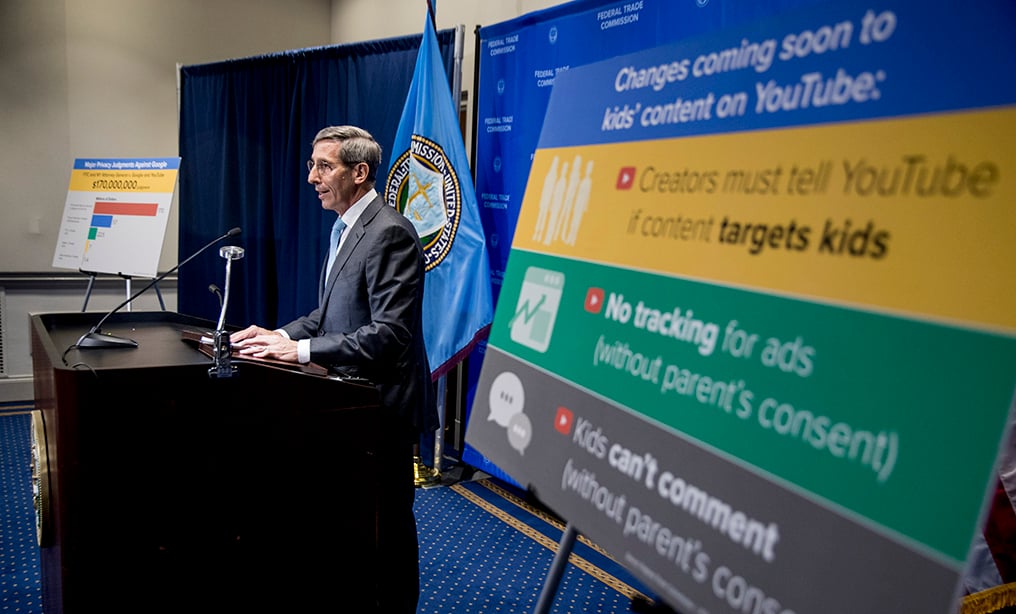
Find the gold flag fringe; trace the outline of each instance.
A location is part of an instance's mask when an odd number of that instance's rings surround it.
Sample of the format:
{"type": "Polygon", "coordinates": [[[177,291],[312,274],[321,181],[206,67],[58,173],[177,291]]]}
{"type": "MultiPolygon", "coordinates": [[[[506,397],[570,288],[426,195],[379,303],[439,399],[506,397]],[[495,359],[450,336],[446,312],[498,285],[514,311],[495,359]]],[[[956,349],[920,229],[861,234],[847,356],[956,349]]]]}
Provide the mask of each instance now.
{"type": "Polygon", "coordinates": [[[999,611],[1004,608],[1016,606],[1016,582],[1001,585],[965,596],[961,603],[960,614],[987,614],[999,611]]]}

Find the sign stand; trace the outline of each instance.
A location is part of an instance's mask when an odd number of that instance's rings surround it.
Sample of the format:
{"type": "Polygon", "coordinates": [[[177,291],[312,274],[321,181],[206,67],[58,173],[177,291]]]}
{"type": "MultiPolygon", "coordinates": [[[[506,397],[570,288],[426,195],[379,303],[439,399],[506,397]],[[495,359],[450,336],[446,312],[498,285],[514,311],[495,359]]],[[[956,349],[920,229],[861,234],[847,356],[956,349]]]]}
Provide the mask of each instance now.
{"type": "Polygon", "coordinates": [[[562,576],[573,547],[577,531],[572,523],[568,522],[562,535],[557,552],[546,577],[534,614],[548,614],[552,605],[562,576]]]}

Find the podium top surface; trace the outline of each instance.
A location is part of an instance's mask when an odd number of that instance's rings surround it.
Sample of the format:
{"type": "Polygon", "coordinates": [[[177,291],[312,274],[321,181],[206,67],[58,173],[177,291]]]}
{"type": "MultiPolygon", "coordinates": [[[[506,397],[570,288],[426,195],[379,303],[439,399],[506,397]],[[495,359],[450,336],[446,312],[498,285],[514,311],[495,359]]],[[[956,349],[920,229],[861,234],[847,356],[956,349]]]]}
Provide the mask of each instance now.
{"type": "MultiPolygon", "coordinates": [[[[102,326],[102,332],[137,341],[137,347],[75,348],[76,341],[101,319],[104,314],[85,312],[66,312],[36,313],[30,315],[34,344],[40,346],[42,355],[33,358],[37,366],[47,366],[57,370],[101,372],[149,369],[184,368],[204,372],[215,363],[194,341],[194,332],[212,334],[217,324],[213,321],[168,311],[146,311],[113,314],[102,326]]],[[[233,364],[255,368],[249,375],[275,373],[279,376],[309,378],[305,381],[316,380],[327,386],[341,385],[349,401],[358,404],[377,404],[376,386],[365,380],[330,374],[318,365],[300,365],[246,357],[233,357],[233,364]]]]}
{"type": "Polygon", "coordinates": [[[105,314],[94,312],[68,312],[38,313],[30,315],[31,324],[54,367],[84,363],[94,369],[143,368],[159,366],[209,365],[209,358],[181,339],[182,331],[189,329],[214,330],[215,323],[208,320],[166,311],[115,313],[103,324],[102,332],[137,341],[138,347],[70,349],[82,335],[88,332],[105,314]]]}

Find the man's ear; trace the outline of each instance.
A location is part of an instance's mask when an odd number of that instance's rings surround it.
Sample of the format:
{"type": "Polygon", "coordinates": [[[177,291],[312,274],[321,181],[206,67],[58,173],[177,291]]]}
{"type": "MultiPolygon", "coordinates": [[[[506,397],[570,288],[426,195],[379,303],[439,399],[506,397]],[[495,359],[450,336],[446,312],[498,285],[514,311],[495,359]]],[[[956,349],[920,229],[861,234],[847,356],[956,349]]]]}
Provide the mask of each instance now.
{"type": "Polygon", "coordinates": [[[363,183],[367,181],[369,170],[369,165],[365,162],[358,162],[353,168],[353,176],[355,183],[363,183]]]}

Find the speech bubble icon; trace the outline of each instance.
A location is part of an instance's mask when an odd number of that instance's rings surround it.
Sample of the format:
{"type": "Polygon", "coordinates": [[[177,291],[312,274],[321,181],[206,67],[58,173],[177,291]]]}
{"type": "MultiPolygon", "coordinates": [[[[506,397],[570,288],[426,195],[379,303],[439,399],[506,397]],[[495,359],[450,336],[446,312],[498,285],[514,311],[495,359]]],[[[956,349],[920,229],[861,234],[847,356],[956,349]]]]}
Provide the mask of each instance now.
{"type": "Polygon", "coordinates": [[[528,417],[523,413],[519,412],[511,417],[507,429],[507,433],[509,444],[521,454],[519,455],[524,455],[525,448],[528,447],[532,437],[532,429],[531,422],[528,417]]]}
{"type": "Polygon", "coordinates": [[[487,420],[493,420],[503,427],[507,427],[512,416],[521,412],[524,405],[525,395],[521,380],[514,373],[505,371],[498,375],[492,383],[489,396],[490,413],[487,420]]]}

